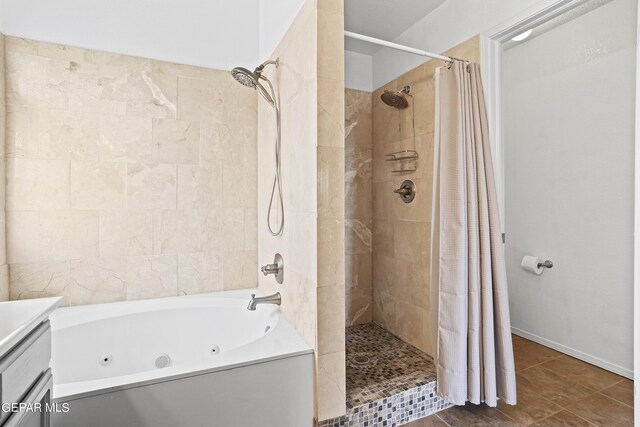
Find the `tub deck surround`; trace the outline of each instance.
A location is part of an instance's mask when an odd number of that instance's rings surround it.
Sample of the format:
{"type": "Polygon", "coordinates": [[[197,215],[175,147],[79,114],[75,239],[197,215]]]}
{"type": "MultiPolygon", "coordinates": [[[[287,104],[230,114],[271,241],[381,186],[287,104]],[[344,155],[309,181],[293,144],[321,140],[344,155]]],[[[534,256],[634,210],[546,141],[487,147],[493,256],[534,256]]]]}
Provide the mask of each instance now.
{"type": "Polygon", "coordinates": [[[261,305],[254,311],[246,310],[251,293],[262,295],[257,289],[187,296],[62,308],[52,314],[53,347],[52,368],[54,372],[54,400],[65,401],[210,373],[304,355],[311,355],[313,351],[282,316],[276,306],[261,305]],[[160,357],[170,362],[166,368],[156,367],[160,357]]]}
{"type": "Polygon", "coordinates": [[[46,320],[49,316],[62,302],[62,297],[51,297],[49,298],[44,298],[21,301],[12,301],[0,302],[0,354],[5,354],[29,334],[36,326],[46,320]]]}
{"type": "Polygon", "coordinates": [[[396,426],[425,417],[451,406],[436,394],[436,373],[432,358],[414,347],[404,342],[376,324],[368,323],[346,328],[346,357],[347,415],[319,423],[321,427],[364,426],[396,426]]]}

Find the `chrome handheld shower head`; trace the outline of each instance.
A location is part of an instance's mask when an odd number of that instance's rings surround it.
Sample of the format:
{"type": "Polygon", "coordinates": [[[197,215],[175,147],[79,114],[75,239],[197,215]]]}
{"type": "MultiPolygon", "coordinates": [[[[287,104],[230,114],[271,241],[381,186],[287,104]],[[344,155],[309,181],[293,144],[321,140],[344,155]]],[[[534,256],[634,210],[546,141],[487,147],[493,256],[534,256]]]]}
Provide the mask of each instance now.
{"type": "Polygon", "coordinates": [[[263,98],[274,108],[276,115],[276,125],[275,148],[276,167],[269,205],[267,211],[267,226],[270,232],[273,236],[277,236],[282,233],[284,225],[284,205],[282,193],[281,174],[281,134],[280,111],[274,88],[270,80],[266,77],[262,75],[264,68],[269,65],[279,66],[279,58],[273,60],[269,60],[256,67],[253,72],[243,67],[236,67],[232,69],[231,73],[234,79],[244,86],[252,88],[258,91],[263,98]],[[271,220],[273,211],[277,213],[277,207],[273,202],[277,200],[280,214],[278,219],[277,228],[272,227],[271,220]],[[269,90],[260,82],[260,80],[266,81],[269,90]]]}
{"type": "Polygon", "coordinates": [[[273,96],[269,94],[265,87],[260,83],[260,79],[265,80],[271,86],[270,82],[266,77],[262,75],[265,66],[273,64],[277,67],[279,64],[279,59],[266,61],[256,68],[253,72],[243,67],[236,67],[232,69],[231,73],[234,79],[244,86],[256,89],[267,102],[275,108],[275,102],[273,96]]]}
{"type": "Polygon", "coordinates": [[[251,72],[251,71],[243,67],[236,67],[232,69],[231,73],[234,79],[243,85],[252,88],[256,88],[258,81],[259,76],[255,72],[251,72]]]}

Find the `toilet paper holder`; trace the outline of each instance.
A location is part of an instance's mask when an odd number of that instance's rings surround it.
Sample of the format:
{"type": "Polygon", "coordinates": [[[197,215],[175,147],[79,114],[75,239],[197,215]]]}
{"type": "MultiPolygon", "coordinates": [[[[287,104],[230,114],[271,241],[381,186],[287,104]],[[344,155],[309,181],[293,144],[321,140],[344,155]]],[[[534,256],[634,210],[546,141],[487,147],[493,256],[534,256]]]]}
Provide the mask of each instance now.
{"type": "Polygon", "coordinates": [[[545,260],[544,262],[540,263],[537,264],[537,267],[540,268],[542,267],[547,268],[552,268],[553,266],[553,262],[550,260],[545,260]]]}

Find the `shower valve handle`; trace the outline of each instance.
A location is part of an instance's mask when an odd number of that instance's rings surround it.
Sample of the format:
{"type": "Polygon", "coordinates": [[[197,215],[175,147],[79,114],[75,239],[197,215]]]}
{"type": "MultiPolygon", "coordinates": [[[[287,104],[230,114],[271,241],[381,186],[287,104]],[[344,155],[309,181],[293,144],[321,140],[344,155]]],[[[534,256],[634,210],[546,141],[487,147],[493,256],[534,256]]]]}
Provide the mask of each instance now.
{"type": "Polygon", "coordinates": [[[267,264],[261,267],[261,271],[265,276],[270,275],[274,275],[277,283],[282,284],[283,280],[284,270],[284,264],[282,256],[279,253],[275,255],[273,263],[267,264]]]}
{"type": "Polygon", "coordinates": [[[412,193],[412,191],[410,188],[402,187],[401,188],[394,190],[394,193],[400,194],[402,196],[406,196],[412,193]]]}

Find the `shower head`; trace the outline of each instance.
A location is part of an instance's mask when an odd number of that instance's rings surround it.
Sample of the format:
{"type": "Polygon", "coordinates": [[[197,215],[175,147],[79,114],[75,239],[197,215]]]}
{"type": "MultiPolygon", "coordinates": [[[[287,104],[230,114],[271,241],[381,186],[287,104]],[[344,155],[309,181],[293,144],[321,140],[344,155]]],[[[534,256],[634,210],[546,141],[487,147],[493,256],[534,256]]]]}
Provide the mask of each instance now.
{"type": "Polygon", "coordinates": [[[256,88],[258,81],[259,76],[255,72],[251,72],[251,71],[243,67],[236,67],[231,70],[233,78],[241,84],[248,87],[252,88],[256,88]]]}
{"type": "Polygon", "coordinates": [[[231,73],[234,79],[243,85],[257,90],[269,104],[275,107],[275,103],[272,95],[269,94],[264,86],[260,83],[260,79],[265,80],[271,87],[271,82],[261,74],[266,66],[272,64],[276,65],[276,68],[279,64],[279,59],[272,61],[270,60],[265,62],[256,68],[253,72],[246,68],[242,67],[236,67],[232,69],[231,73]]]}
{"type": "Polygon", "coordinates": [[[381,96],[381,100],[387,105],[399,109],[404,109],[408,107],[408,102],[406,98],[406,94],[410,96],[410,86],[404,86],[402,90],[398,91],[389,91],[385,90],[381,96]]]}

